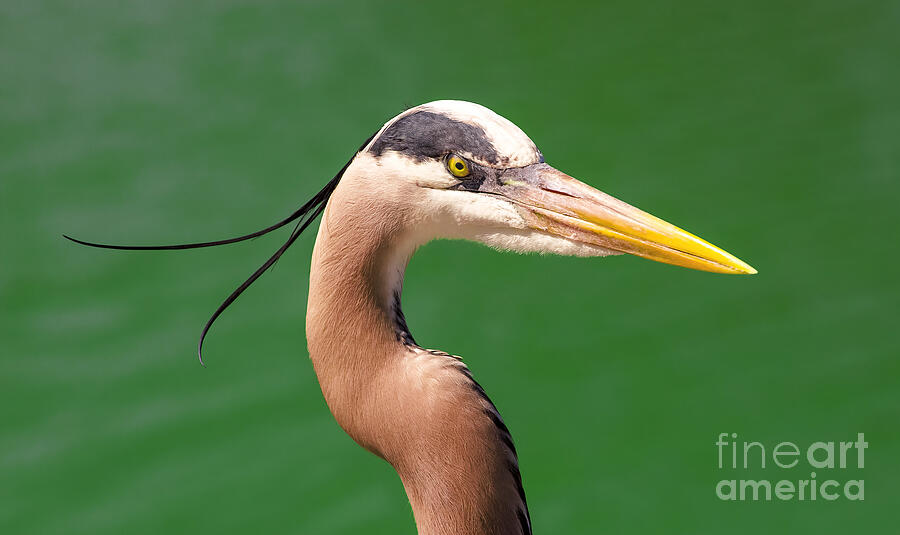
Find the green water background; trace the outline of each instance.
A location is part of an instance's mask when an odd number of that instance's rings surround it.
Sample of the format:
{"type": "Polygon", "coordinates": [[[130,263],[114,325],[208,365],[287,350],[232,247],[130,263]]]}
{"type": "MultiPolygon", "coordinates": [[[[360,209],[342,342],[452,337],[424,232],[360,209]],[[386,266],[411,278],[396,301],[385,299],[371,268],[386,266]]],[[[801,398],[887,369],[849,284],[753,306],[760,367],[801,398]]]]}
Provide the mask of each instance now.
{"type": "Polygon", "coordinates": [[[406,106],[441,98],[476,100],[516,122],[538,143],[550,164],[722,246],[761,270],[755,277],[715,276],[631,258],[581,259],[500,254],[469,242],[437,242],[421,248],[408,270],[403,306],[418,342],[463,356],[500,409],[515,437],[536,533],[888,533],[895,530],[900,487],[900,377],[898,213],[900,162],[900,3],[887,1],[619,2],[165,2],[2,2],[0,15],[0,534],[279,533],[415,533],[411,515],[397,475],[342,434],[325,407],[307,356],[303,328],[312,233],[305,237],[216,324],[207,343],[207,370],[193,356],[199,330],[217,303],[279,246],[284,235],[214,250],[144,254],[90,250],[62,241],[60,233],[110,242],[149,243],[214,239],[256,230],[284,216],[321,188],[365,137],[406,106]],[[864,470],[834,471],[832,477],[866,479],[866,501],[729,503],[716,499],[715,482],[726,477],[808,479],[810,469],[718,471],[715,438],[723,431],[772,445],[779,441],[850,440],[863,431],[870,445],[864,470]]]}

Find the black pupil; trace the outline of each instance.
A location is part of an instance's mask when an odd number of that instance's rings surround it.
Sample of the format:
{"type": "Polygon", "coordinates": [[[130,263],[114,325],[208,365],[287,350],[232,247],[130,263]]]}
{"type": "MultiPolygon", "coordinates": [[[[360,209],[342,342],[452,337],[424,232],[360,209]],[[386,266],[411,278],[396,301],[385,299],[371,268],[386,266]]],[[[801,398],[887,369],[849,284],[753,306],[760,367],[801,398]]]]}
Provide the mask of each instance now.
{"type": "Polygon", "coordinates": [[[456,161],[455,166],[457,170],[461,170],[465,167],[464,166],[462,162],[457,162],[456,161]]]}

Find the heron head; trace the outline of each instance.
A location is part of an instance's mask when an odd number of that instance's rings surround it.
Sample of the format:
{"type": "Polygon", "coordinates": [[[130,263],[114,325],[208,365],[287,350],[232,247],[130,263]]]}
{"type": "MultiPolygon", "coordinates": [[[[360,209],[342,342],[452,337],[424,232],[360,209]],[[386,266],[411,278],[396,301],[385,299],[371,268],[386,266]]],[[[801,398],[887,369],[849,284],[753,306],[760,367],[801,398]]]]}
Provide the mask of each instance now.
{"type": "Polygon", "coordinates": [[[681,229],[602,192],[548,165],[534,143],[516,125],[481,105],[459,101],[437,101],[410,109],[388,121],[354,159],[344,181],[368,180],[366,189],[381,202],[391,203],[416,231],[420,242],[435,238],[464,238],[504,250],[586,256],[602,256],[627,253],[658,261],[705,271],[742,274],[757,273],[752,267],[721,249],[681,229]]]}
{"type": "Polygon", "coordinates": [[[429,103],[407,110],[386,123],[318,193],[283,220],[250,234],[213,241],[166,245],[118,245],[90,242],[66,236],[69,240],[86,246],[124,250],[191,249],[229,244],[256,238],[296,221],[288,240],[217,308],[202,330],[197,352],[202,356],[202,343],[211,325],[229,305],[280,258],[302,233],[335,199],[349,201],[344,207],[361,219],[378,209],[378,216],[364,224],[380,222],[410,238],[412,247],[436,238],[458,238],[474,240],[502,250],[585,256],[600,256],[627,253],[674,265],[720,273],[754,274],[756,270],[732,255],[691,234],[581,182],[546,164],[538,148],[517,126],[483,106],[467,102],[447,100],[429,103]],[[361,205],[369,210],[354,211],[361,205]]]}

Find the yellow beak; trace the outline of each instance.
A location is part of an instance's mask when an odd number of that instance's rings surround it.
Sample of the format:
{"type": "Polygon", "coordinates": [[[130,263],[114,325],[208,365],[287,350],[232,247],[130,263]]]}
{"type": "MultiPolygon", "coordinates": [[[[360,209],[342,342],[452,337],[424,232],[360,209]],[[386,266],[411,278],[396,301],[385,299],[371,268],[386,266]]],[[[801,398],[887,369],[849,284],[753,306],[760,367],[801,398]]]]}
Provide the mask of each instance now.
{"type": "Polygon", "coordinates": [[[529,225],[536,229],[573,240],[674,265],[711,272],[734,274],[756,274],[757,270],[736,257],[702,239],[671,224],[589,186],[545,164],[537,164],[527,168],[511,169],[501,174],[495,191],[517,204],[529,225]]]}

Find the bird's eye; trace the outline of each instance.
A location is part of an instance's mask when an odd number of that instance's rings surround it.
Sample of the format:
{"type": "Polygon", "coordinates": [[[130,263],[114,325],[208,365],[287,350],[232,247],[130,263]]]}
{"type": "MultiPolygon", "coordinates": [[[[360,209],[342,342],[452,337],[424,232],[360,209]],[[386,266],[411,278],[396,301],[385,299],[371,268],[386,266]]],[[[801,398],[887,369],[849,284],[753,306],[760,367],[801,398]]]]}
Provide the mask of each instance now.
{"type": "Polygon", "coordinates": [[[448,170],[456,177],[461,178],[468,176],[470,172],[467,162],[458,156],[452,154],[447,161],[448,170]]]}

